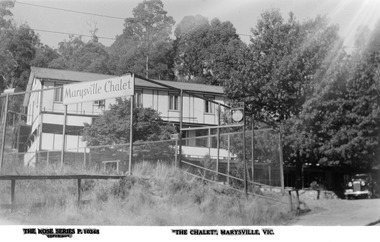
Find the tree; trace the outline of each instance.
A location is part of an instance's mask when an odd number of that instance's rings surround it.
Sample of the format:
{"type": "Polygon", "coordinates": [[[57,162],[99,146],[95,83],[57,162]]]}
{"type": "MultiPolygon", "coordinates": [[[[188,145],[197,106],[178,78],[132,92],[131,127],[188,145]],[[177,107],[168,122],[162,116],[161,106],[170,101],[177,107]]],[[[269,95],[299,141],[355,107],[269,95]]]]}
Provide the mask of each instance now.
{"type": "Polygon", "coordinates": [[[30,69],[30,62],[35,58],[36,48],[40,43],[39,38],[29,26],[24,24],[19,27],[11,23],[7,28],[3,28],[0,34],[0,60],[2,64],[0,68],[0,73],[2,81],[2,88],[7,88],[18,87],[25,89],[29,77],[30,69]]]}
{"type": "MultiPolygon", "coordinates": [[[[83,132],[83,140],[86,141],[88,146],[95,146],[125,144],[129,143],[130,135],[130,103],[129,99],[117,99],[117,103],[110,106],[100,117],[96,118],[92,124],[85,124],[83,132]]],[[[162,121],[159,115],[154,109],[137,107],[139,108],[134,108],[133,142],[169,140],[170,138],[170,134],[176,133],[175,127],[162,121]]],[[[137,146],[140,151],[137,154],[137,158],[157,160],[161,159],[165,160],[174,157],[174,151],[169,142],[158,142],[160,143],[145,144],[137,146]]]]}
{"type": "Polygon", "coordinates": [[[369,41],[365,44],[361,43],[358,47],[361,47],[351,56],[347,55],[335,65],[333,75],[329,75],[322,83],[316,91],[301,114],[301,118],[312,127],[311,132],[315,138],[317,147],[320,154],[318,162],[329,165],[337,165],[354,169],[370,170],[374,166],[379,165],[378,159],[380,152],[380,81],[379,68],[380,70],[380,55],[379,49],[380,39],[379,22],[378,26],[369,37],[369,41]]]}
{"type": "Polygon", "coordinates": [[[46,45],[40,44],[41,45],[37,46],[36,53],[34,58],[31,62],[31,66],[39,67],[43,67],[45,68],[49,67],[50,62],[51,62],[55,59],[59,58],[59,55],[57,51],[46,45]]]}
{"type": "Polygon", "coordinates": [[[294,15],[290,12],[289,17],[286,21],[277,10],[270,10],[263,13],[257,23],[256,27],[251,30],[253,35],[248,51],[244,52],[237,68],[232,71],[231,78],[225,82],[225,92],[228,98],[237,101],[245,101],[247,113],[254,115],[255,119],[267,121],[283,125],[285,130],[284,143],[284,160],[289,164],[295,164],[300,177],[302,164],[314,159],[313,152],[315,143],[313,142],[314,136],[308,132],[309,130],[306,124],[298,119],[308,97],[313,93],[314,88],[326,75],[335,56],[339,56],[342,43],[338,34],[338,27],[329,24],[326,18],[319,17],[302,23],[296,20],[294,15]]]}
{"type": "Polygon", "coordinates": [[[325,58],[336,46],[339,39],[337,26],[330,26],[325,18],[319,18],[302,23],[296,21],[294,16],[291,12],[286,22],[278,11],[272,10],[263,13],[255,28],[251,29],[253,35],[248,51],[243,54],[238,67],[232,71],[231,78],[224,83],[227,97],[233,100],[245,101],[248,112],[256,115],[256,118],[282,121],[298,114],[310,91],[310,84],[324,64],[325,58]]]}
{"type": "Polygon", "coordinates": [[[91,40],[86,43],[82,41],[81,37],[75,37],[71,36],[70,39],[59,43],[58,54],[59,52],[59,57],[52,60],[49,64],[49,68],[65,69],[69,70],[91,72],[95,73],[110,74],[108,64],[110,60],[108,52],[105,49],[104,45],[95,41],[96,40],[91,40]]]}
{"type": "Polygon", "coordinates": [[[184,81],[198,82],[215,85],[222,85],[224,80],[230,77],[229,73],[233,67],[237,62],[238,53],[246,47],[244,43],[240,41],[235,29],[230,22],[222,22],[218,19],[214,19],[209,23],[208,19],[202,16],[199,15],[195,16],[185,16],[175,29],[176,70],[179,80],[184,81]]]}
{"type": "Polygon", "coordinates": [[[123,34],[117,37],[117,39],[111,47],[111,51],[115,74],[124,73],[130,71],[150,78],[165,79],[174,79],[173,69],[172,71],[173,63],[173,57],[172,59],[173,49],[170,37],[172,27],[175,23],[172,17],[168,16],[163,4],[161,0],[145,0],[133,9],[133,17],[125,19],[123,34]]]}
{"type": "Polygon", "coordinates": [[[13,23],[11,18],[13,15],[9,8],[13,8],[14,6],[14,1],[10,0],[1,0],[0,3],[0,28],[1,30],[9,28],[13,23]]]}

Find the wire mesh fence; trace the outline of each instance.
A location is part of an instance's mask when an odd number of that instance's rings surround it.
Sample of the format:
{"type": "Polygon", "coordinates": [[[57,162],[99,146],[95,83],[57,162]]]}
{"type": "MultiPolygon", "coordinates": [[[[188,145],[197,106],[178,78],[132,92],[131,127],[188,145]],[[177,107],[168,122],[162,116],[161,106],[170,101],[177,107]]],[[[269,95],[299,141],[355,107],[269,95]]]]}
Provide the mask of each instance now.
{"type": "MultiPolygon", "coordinates": [[[[1,115],[0,140],[2,166],[1,173],[14,170],[18,167],[25,166],[31,166],[40,168],[47,167],[59,168],[63,165],[71,167],[75,170],[92,168],[100,171],[121,173],[129,170],[130,145],[128,143],[115,145],[89,146],[83,140],[82,134],[84,123],[92,123],[95,118],[102,114],[110,104],[114,104],[116,100],[100,100],[93,102],[73,104],[69,105],[67,110],[68,118],[66,124],[64,120],[64,106],[61,101],[62,87],[47,86],[49,88],[34,87],[35,91],[3,95],[0,98],[1,115]],[[63,147],[63,128],[65,124],[66,143],[63,147]],[[64,146],[64,156],[61,155],[64,146]]],[[[228,184],[239,186],[244,178],[244,153],[246,158],[247,166],[246,174],[249,181],[272,186],[280,186],[279,133],[271,129],[265,130],[245,130],[245,142],[243,142],[243,127],[216,128],[212,126],[186,131],[181,139],[164,140],[145,142],[133,142],[132,166],[136,163],[141,161],[156,162],[163,162],[173,165],[179,160],[183,161],[183,167],[205,178],[228,184]],[[180,144],[182,149],[179,153],[180,144]],[[177,155],[181,153],[181,158],[177,155]]],[[[217,110],[215,104],[213,110],[217,110]]]]}

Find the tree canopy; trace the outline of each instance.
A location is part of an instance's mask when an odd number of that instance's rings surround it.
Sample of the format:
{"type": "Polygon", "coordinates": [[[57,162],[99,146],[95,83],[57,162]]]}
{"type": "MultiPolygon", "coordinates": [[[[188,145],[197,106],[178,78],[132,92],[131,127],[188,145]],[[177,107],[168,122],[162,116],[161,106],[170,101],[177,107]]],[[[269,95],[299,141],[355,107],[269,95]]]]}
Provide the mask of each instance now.
{"type": "MultiPolygon", "coordinates": [[[[118,98],[116,104],[111,104],[108,109],[104,111],[102,115],[95,119],[92,124],[85,124],[83,135],[83,139],[91,146],[102,145],[112,145],[125,143],[129,143],[130,127],[130,99],[122,99],[118,98]]],[[[133,133],[134,131],[133,141],[155,141],[165,139],[169,139],[171,134],[176,132],[175,128],[171,125],[164,123],[157,111],[150,108],[135,107],[133,112],[135,123],[133,133]]]]}
{"type": "Polygon", "coordinates": [[[133,17],[127,18],[125,20],[123,34],[117,37],[116,41],[111,47],[111,51],[114,69],[116,73],[121,73],[131,71],[149,78],[166,79],[170,80],[174,78],[173,71],[173,52],[172,43],[170,36],[174,22],[173,18],[168,15],[161,0],[144,0],[133,9],[133,17]]]}
{"type": "Polygon", "coordinates": [[[175,30],[176,67],[176,71],[180,80],[184,81],[197,82],[214,85],[223,85],[223,80],[230,77],[230,70],[237,64],[238,52],[246,47],[239,38],[234,27],[230,21],[222,22],[218,19],[214,19],[209,22],[207,18],[198,15],[196,16],[186,16],[178,25],[175,30]]]}

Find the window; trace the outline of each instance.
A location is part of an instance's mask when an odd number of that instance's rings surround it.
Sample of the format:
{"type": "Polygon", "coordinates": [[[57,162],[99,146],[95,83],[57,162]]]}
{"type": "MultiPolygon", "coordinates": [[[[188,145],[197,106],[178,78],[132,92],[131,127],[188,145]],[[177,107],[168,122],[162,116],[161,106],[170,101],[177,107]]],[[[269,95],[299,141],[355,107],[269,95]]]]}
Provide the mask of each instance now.
{"type": "Polygon", "coordinates": [[[94,101],[94,106],[98,106],[98,108],[104,108],[105,106],[105,100],[104,99],[102,100],[98,100],[94,101]]]}
{"type": "Polygon", "coordinates": [[[62,100],[63,94],[63,89],[62,84],[55,84],[55,87],[59,87],[61,88],[54,89],[54,102],[62,102],[63,98],[62,100]]]}
{"type": "Polygon", "coordinates": [[[213,103],[209,101],[205,100],[205,113],[212,114],[214,113],[214,103],[213,103]]]}
{"type": "Polygon", "coordinates": [[[142,93],[140,92],[135,92],[135,107],[143,107],[142,98],[142,93]]]}
{"type": "Polygon", "coordinates": [[[169,95],[169,110],[179,110],[179,105],[178,103],[179,99],[177,95],[169,95]]]}

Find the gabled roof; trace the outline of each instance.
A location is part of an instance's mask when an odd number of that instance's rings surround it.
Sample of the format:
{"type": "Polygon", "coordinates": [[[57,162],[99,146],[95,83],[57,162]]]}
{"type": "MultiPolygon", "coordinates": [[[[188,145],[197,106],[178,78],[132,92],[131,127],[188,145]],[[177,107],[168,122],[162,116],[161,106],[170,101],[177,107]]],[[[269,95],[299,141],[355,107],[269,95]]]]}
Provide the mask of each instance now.
{"type": "MultiPolygon", "coordinates": [[[[82,72],[66,70],[54,69],[47,68],[31,67],[31,72],[26,90],[27,91],[31,90],[33,81],[35,78],[56,81],[71,83],[74,82],[79,82],[99,80],[112,78],[117,76],[110,75],[82,72]]],[[[155,80],[155,82],[178,89],[182,89],[182,90],[196,93],[201,94],[224,95],[223,87],[192,83],[171,81],[155,80]]],[[[169,88],[156,84],[152,83],[140,78],[135,78],[135,87],[139,88],[160,89],[167,89],[169,88]]],[[[24,105],[27,105],[29,94],[25,94],[24,105]]]]}
{"type": "MultiPolygon", "coordinates": [[[[70,82],[78,82],[99,80],[104,79],[116,77],[112,75],[99,74],[93,73],[72,71],[46,68],[31,67],[31,76],[42,79],[58,80],[70,82]]],[[[192,83],[171,81],[155,80],[155,82],[170,86],[177,89],[182,89],[188,91],[198,92],[202,93],[206,93],[223,94],[223,87],[192,83]]],[[[167,89],[165,87],[154,84],[139,78],[136,78],[135,86],[138,87],[160,88],[167,89]]],[[[30,90],[33,79],[29,79],[27,90],[30,90]]]]}

